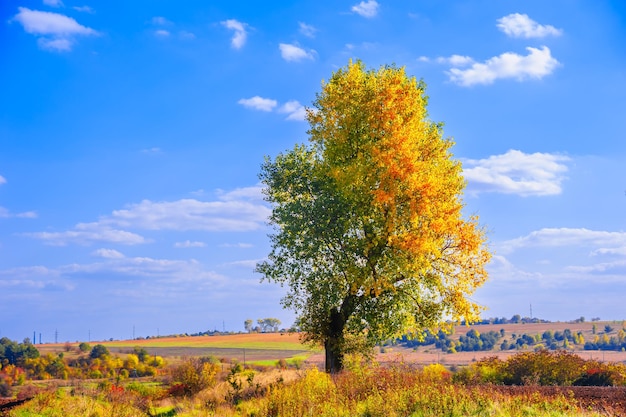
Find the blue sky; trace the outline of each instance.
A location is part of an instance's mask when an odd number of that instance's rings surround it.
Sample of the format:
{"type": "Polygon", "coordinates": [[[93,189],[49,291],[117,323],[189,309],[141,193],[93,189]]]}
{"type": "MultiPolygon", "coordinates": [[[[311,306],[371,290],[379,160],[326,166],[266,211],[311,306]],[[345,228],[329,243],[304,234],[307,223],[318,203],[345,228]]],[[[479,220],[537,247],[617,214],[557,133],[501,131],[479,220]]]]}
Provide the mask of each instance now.
{"type": "Polygon", "coordinates": [[[445,123],[444,134],[455,139],[454,155],[463,162],[468,185],[465,197],[467,214],[479,214],[494,252],[489,281],[473,297],[487,308],[484,317],[530,315],[553,320],[626,318],[623,296],[626,292],[626,47],[626,6],[622,1],[542,0],[361,1],[205,2],[141,1],[9,0],[0,6],[0,335],[19,340],[41,333],[43,340],[92,340],[141,336],[212,330],[242,330],[245,318],[278,317],[289,327],[295,316],[280,307],[281,287],[261,282],[252,268],[270,252],[265,221],[270,209],[262,200],[257,174],[265,154],[271,156],[307,140],[304,107],[310,105],[324,80],[351,59],[361,59],[369,68],[394,63],[428,84],[430,118],[445,123]]]}

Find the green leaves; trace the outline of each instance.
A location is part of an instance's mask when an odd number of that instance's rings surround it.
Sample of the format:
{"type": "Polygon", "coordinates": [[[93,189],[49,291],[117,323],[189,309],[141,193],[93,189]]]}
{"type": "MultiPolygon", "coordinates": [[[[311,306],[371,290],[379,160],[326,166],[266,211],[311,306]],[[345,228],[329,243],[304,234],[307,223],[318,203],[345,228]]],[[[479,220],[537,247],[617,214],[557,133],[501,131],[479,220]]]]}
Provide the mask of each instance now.
{"type": "Polygon", "coordinates": [[[264,162],[260,177],[265,186],[266,199],[274,206],[270,221],[276,230],[272,238],[272,249],[267,261],[259,263],[257,269],[266,279],[288,286],[289,292],[282,302],[286,307],[295,309],[299,315],[299,324],[307,340],[338,347],[337,355],[347,348],[347,339],[354,346],[372,346],[378,341],[406,332],[434,326],[445,318],[475,320],[480,308],[467,298],[486,278],[484,267],[490,256],[484,245],[485,237],[475,218],[463,219],[461,195],[464,187],[460,163],[452,159],[450,151],[453,141],[442,138],[442,124],[427,120],[425,84],[407,76],[402,68],[385,66],[376,71],[366,70],[362,62],[352,63],[337,71],[323,87],[314,104],[316,111],[308,111],[310,145],[296,145],[292,150],[264,162]],[[337,336],[337,322],[342,326],[337,336]]]}

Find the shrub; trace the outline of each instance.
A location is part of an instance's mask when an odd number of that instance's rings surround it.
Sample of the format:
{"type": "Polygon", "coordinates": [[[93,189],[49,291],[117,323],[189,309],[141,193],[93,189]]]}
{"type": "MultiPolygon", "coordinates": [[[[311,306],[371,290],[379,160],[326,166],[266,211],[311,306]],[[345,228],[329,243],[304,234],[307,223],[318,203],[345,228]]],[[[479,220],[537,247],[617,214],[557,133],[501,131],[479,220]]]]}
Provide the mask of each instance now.
{"type": "Polygon", "coordinates": [[[190,396],[215,385],[217,374],[220,368],[218,364],[204,361],[199,358],[185,358],[181,364],[173,368],[171,373],[172,383],[171,391],[172,395],[185,396],[190,396]]]}

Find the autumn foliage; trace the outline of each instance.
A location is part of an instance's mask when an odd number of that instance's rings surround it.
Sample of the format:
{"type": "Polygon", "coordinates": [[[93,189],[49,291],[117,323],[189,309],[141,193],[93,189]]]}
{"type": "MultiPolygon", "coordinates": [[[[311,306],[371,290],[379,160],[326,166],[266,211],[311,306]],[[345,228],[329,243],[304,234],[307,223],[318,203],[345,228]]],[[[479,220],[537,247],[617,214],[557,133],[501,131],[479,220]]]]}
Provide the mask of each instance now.
{"type": "Polygon", "coordinates": [[[480,307],[469,298],[487,277],[484,267],[490,258],[483,231],[475,217],[464,218],[462,196],[465,185],[461,164],[451,153],[453,142],[443,137],[442,125],[428,119],[425,84],[407,76],[403,68],[384,66],[377,70],[367,70],[361,62],[351,62],[323,84],[312,109],[308,109],[310,146],[296,145],[294,149],[264,162],[260,176],[265,188],[266,198],[274,207],[270,220],[276,231],[272,238],[273,248],[267,260],[256,266],[266,279],[286,285],[290,290],[282,303],[299,314],[298,327],[305,332],[305,340],[325,345],[327,371],[341,370],[343,354],[352,351],[365,351],[381,340],[436,327],[445,319],[472,321],[477,319],[480,307]]]}

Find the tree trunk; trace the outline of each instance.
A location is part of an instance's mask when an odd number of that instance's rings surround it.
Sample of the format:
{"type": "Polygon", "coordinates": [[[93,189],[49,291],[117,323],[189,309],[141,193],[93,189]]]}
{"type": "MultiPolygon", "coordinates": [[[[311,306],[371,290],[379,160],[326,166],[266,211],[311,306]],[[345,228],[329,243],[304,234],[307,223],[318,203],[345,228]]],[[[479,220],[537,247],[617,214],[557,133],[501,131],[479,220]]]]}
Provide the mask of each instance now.
{"type": "Polygon", "coordinates": [[[358,298],[350,294],[345,297],[339,310],[335,309],[331,309],[329,316],[329,331],[324,343],[325,353],[325,371],[328,373],[337,373],[343,370],[344,351],[343,336],[344,329],[349,317],[353,314],[358,298]]]}
{"type": "Polygon", "coordinates": [[[330,313],[330,327],[328,336],[325,341],[324,345],[325,351],[325,371],[332,374],[340,372],[343,368],[343,361],[344,355],[342,345],[343,331],[346,321],[341,312],[333,309],[330,313]]]}

